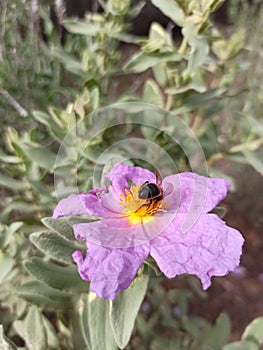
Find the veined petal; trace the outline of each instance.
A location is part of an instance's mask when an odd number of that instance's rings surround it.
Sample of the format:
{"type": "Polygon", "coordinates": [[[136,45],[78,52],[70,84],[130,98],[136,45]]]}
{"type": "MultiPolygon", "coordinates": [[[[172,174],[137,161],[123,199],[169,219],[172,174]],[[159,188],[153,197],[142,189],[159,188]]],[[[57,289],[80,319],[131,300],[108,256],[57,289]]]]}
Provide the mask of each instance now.
{"type": "Polygon", "coordinates": [[[83,193],[79,195],[73,194],[66,198],[61,200],[58,204],[54,210],[53,215],[54,219],[61,217],[73,215],[79,215],[84,214],[106,218],[111,218],[120,216],[120,214],[115,212],[104,206],[101,200],[96,194],[92,194],[83,193]]]}
{"type": "Polygon", "coordinates": [[[77,263],[79,272],[82,278],[87,279],[91,281],[90,288],[91,291],[96,293],[99,297],[112,300],[115,299],[120,290],[127,289],[130,285],[144,261],[147,257],[149,253],[149,246],[146,245],[137,247],[133,247],[125,249],[112,249],[90,244],[85,258],[82,257],[79,251],[73,253],[73,260],[77,263]]]}
{"type": "Polygon", "coordinates": [[[88,223],[81,223],[73,226],[75,237],[80,240],[84,239],[89,243],[112,248],[124,248],[133,247],[146,244],[156,237],[164,230],[167,228],[174,218],[174,213],[161,213],[151,217],[149,222],[145,222],[143,217],[142,221],[135,224],[130,222],[129,217],[96,221],[88,223]]]}
{"type": "Polygon", "coordinates": [[[169,226],[167,230],[154,239],[151,243],[151,255],[156,261],[159,267],[167,277],[172,278],[179,274],[187,273],[197,275],[200,279],[205,290],[211,285],[211,276],[222,276],[235,269],[239,264],[240,257],[244,240],[241,234],[236,230],[228,226],[214,214],[205,214],[200,216],[198,221],[194,224],[188,232],[182,233],[181,229],[186,215],[184,214],[177,214],[176,220],[169,226]]]}
{"type": "Polygon", "coordinates": [[[83,193],[79,195],[75,194],[72,194],[66,198],[61,200],[55,208],[53,212],[53,218],[55,219],[66,216],[75,215],[86,214],[91,215],[87,207],[86,207],[83,199],[89,196],[85,193],[83,193]]]}
{"type": "Polygon", "coordinates": [[[164,189],[168,187],[171,183],[173,190],[164,200],[170,204],[169,209],[182,213],[207,213],[216,207],[216,205],[224,199],[230,187],[230,183],[226,179],[216,178],[208,178],[194,173],[186,172],[168,176],[164,179],[163,184],[164,189]]]}
{"type": "Polygon", "coordinates": [[[183,232],[187,232],[197,221],[202,214],[210,212],[221,200],[225,198],[227,191],[229,190],[230,184],[227,180],[218,178],[207,178],[194,173],[182,173],[169,176],[164,179],[163,184],[164,189],[169,187],[173,188],[172,192],[164,198],[164,205],[169,204],[168,210],[180,213],[187,213],[182,230],[183,232]]]}

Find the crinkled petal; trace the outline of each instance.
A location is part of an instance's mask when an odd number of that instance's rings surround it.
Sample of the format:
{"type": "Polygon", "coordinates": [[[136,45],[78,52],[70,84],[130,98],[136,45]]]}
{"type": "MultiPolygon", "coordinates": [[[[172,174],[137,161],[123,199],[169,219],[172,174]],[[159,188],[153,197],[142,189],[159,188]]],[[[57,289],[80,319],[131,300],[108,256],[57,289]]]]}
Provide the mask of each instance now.
{"type": "Polygon", "coordinates": [[[157,263],[159,267],[167,277],[172,278],[179,274],[187,273],[197,275],[200,279],[205,290],[211,285],[211,276],[222,276],[235,269],[239,264],[244,239],[238,231],[228,226],[214,214],[205,214],[200,216],[198,221],[194,224],[188,232],[182,233],[181,229],[186,215],[184,214],[177,214],[176,220],[161,234],[152,241],[150,253],[157,263]]]}
{"type": "Polygon", "coordinates": [[[194,173],[179,173],[181,174],[172,175],[165,178],[163,184],[164,189],[172,188],[172,191],[164,198],[164,206],[168,203],[168,210],[180,213],[187,213],[182,230],[185,232],[189,230],[197,221],[200,215],[210,212],[216,205],[224,199],[230,187],[230,184],[227,180],[218,178],[207,178],[194,173]]]}
{"type": "Polygon", "coordinates": [[[55,208],[53,212],[53,218],[55,219],[61,217],[67,216],[74,215],[86,214],[91,215],[83,200],[85,198],[88,196],[86,193],[83,193],[79,195],[73,194],[64,199],[61,200],[55,208]]]}
{"type": "Polygon", "coordinates": [[[146,244],[160,234],[164,230],[167,228],[174,218],[174,213],[165,213],[167,214],[160,213],[152,217],[150,222],[140,222],[136,224],[131,224],[128,218],[126,217],[115,219],[102,220],[88,223],[81,223],[73,226],[75,237],[80,240],[84,239],[88,242],[106,247],[117,248],[126,248],[146,244]]]}
{"type": "Polygon", "coordinates": [[[169,209],[174,209],[181,213],[196,212],[203,213],[207,213],[216,207],[216,205],[224,199],[230,187],[230,183],[226,179],[216,178],[208,178],[194,173],[186,172],[168,176],[164,179],[163,184],[164,189],[170,186],[173,190],[166,196],[165,201],[169,203],[169,209]]]}
{"type": "Polygon", "coordinates": [[[179,174],[171,175],[166,177],[163,182],[163,187],[167,188],[170,183],[173,189],[171,193],[167,196],[167,200],[170,204],[170,207],[176,208],[180,213],[186,213],[190,210],[197,210],[201,213],[207,213],[213,209],[216,205],[224,199],[230,187],[230,184],[227,180],[219,178],[209,178],[193,173],[181,173],[179,174]]]}
{"type": "Polygon", "coordinates": [[[128,288],[133,280],[142,264],[149,254],[149,245],[142,246],[123,249],[112,249],[90,244],[85,259],[80,251],[73,252],[73,260],[76,262],[80,276],[85,280],[90,280],[90,290],[96,293],[99,297],[107,299],[114,300],[119,292],[120,291],[128,288]]]}
{"type": "Polygon", "coordinates": [[[83,193],[79,195],[73,194],[66,198],[61,200],[58,204],[54,210],[53,215],[54,219],[61,217],[73,215],[79,215],[84,214],[106,218],[118,217],[120,214],[115,212],[104,206],[100,198],[96,196],[98,195],[90,194],[83,193]]]}
{"type": "Polygon", "coordinates": [[[129,185],[127,180],[129,180],[136,185],[142,184],[146,181],[155,182],[156,175],[146,169],[140,167],[132,166],[127,165],[123,163],[117,163],[105,177],[105,181],[106,180],[111,182],[111,187],[110,185],[111,190],[115,195],[118,199],[121,193],[125,194],[125,189],[129,189],[129,185]]]}

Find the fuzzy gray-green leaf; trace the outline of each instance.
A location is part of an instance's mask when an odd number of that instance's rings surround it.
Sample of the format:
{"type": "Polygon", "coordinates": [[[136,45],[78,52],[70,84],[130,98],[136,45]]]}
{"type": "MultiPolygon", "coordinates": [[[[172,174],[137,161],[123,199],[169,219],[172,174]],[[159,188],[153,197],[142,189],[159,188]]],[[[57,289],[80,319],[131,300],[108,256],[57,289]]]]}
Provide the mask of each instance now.
{"type": "Polygon", "coordinates": [[[24,265],[27,271],[29,272],[40,281],[44,283],[49,285],[50,287],[68,292],[87,292],[89,288],[88,282],[82,280],[79,275],[76,267],[72,265],[68,266],[64,266],[57,265],[49,261],[46,261],[40,258],[36,257],[32,257],[25,261],[24,265]]]}
{"type": "Polygon", "coordinates": [[[142,275],[138,276],[130,287],[126,291],[121,291],[118,296],[112,303],[110,314],[110,319],[116,342],[121,349],[124,349],[127,345],[131,336],[134,326],[135,321],[140,307],[146,292],[148,283],[148,274],[144,273],[142,275]]]}

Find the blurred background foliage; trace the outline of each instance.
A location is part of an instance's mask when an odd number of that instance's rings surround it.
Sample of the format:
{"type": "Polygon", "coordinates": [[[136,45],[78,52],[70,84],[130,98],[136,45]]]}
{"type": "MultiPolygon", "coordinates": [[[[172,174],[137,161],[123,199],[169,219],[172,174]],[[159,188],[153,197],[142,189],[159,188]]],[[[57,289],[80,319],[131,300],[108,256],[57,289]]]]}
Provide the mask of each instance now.
{"type": "MultiPolygon", "coordinates": [[[[225,176],[216,163],[222,159],[241,164],[250,164],[259,174],[263,175],[262,154],[263,132],[262,110],[263,92],[262,58],[263,48],[263,8],[260,1],[210,0],[190,1],[172,0],[130,1],[112,0],[87,3],[86,14],[81,1],[72,6],[71,1],[1,0],[0,89],[0,116],[2,132],[0,158],[1,213],[0,258],[0,321],[3,325],[6,337],[1,329],[0,342],[8,348],[47,349],[86,349],[93,348],[85,332],[85,316],[83,309],[90,303],[84,300],[87,284],[80,281],[70,257],[71,252],[76,249],[76,243],[72,240],[70,228],[60,222],[52,223],[48,218],[43,222],[49,231],[45,231],[40,218],[50,217],[57,200],[54,188],[54,171],[63,174],[78,171],[78,184],[83,191],[92,187],[92,173],[98,154],[121,138],[139,132],[135,125],[124,126],[121,135],[119,129],[113,127],[98,135],[79,158],[78,141],[70,145],[71,152],[64,164],[56,164],[56,155],[65,137],[75,123],[82,120],[88,129],[90,120],[88,115],[112,103],[129,102],[147,102],[179,115],[195,133],[206,155],[210,175],[225,176]],[[147,21],[149,13],[151,19],[147,28],[142,27],[147,21]]],[[[188,311],[192,293],[202,294],[194,282],[190,282],[187,290],[165,290],[160,277],[151,282],[127,349],[258,349],[263,340],[256,331],[262,326],[261,318],[250,325],[239,342],[226,345],[231,336],[231,322],[226,314],[221,314],[213,325],[201,317],[192,316],[188,311]]],[[[169,152],[181,172],[187,170],[189,166],[181,149],[174,147],[164,132],[140,129],[143,137],[148,138],[169,152]]],[[[86,138],[84,129],[80,138],[86,138]]]]}

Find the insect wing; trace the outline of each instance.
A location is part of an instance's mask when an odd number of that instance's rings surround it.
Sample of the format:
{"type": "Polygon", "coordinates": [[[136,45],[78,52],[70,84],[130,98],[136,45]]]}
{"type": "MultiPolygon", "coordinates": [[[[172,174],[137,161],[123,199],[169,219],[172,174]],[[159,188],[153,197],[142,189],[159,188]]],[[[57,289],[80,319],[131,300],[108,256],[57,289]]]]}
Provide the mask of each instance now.
{"type": "Polygon", "coordinates": [[[156,184],[159,186],[163,185],[162,184],[162,178],[158,170],[157,169],[155,173],[156,177],[156,184]]]}
{"type": "Polygon", "coordinates": [[[168,184],[163,194],[164,197],[168,196],[173,191],[174,187],[171,183],[168,183],[168,184]]]}

